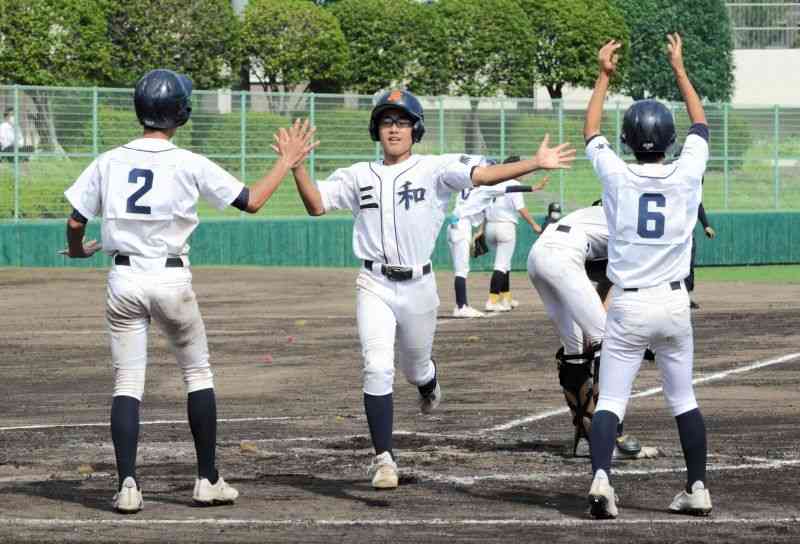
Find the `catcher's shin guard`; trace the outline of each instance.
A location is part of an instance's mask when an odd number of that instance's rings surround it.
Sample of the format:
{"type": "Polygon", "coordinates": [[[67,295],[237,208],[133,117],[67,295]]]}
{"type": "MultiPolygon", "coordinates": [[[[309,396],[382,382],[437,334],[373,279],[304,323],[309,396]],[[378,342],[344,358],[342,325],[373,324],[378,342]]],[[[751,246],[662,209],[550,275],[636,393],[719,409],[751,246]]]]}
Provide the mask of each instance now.
{"type": "MultiPolygon", "coordinates": [[[[563,347],[555,354],[558,363],[559,379],[565,398],[573,417],[573,424],[575,428],[573,447],[573,455],[575,455],[578,444],[581,438],[589,439],[591,427],[591,421],[596,405],[599,392],[593,377],[593,366],[596,374],[597,364],[594,360],[594,352],[572,355],[564,355],[563,347]]],[[[599,351],[597,357],[599,361],[599,351]]]]}

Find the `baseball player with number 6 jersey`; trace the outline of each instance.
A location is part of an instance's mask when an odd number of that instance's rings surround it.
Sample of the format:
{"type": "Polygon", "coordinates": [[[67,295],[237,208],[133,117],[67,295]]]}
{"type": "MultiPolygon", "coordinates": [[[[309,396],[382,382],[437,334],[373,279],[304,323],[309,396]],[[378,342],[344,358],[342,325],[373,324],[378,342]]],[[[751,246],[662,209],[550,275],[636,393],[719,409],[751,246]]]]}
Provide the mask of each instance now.
{"type": "Polygon", "coordinates": [[[632,386],[647,347],[651,346],[662,374],[665,398],[676,420],[687,469],[687,484],[669,505],[669,511],[706,516],[711,510],[710,495],[705,486],[706,458],[706,429],[693,391],[692,374],[694,345],[688,294],[683,280],[688,276],[691,251],[691,238],[701,200],[702,180],[709,155],[709,130],[701,102],[684,68],[680,35],[668,35],[669,61],[692,123],[679,160],[665,164],[665,158],[676,138],[673,114],[662,104],[653,100],[637,101],[626,111],[623,122],[622,141],[636,155],[637,163],[625,164],[600,133],[603,105],[611,77],[616,70],[618,42],[611,40],[599,52],[600,71],[587,109],[584,130],[587,155],[603,185],[603,204],[609,227],[608,258],[608,276],[613,284],[600,365],[600,395],[593,418],[590,438],[593,478],[588,497],[591,515],[595,518],[615,518],[618,514],[616,495],[609,479],[616,427],[624,417],[632,386]]]}
{"type": "Polygon", "coordinates": [[[408,91],[394,90],[381,94],[370,115],[369,130],[372,140],[381,142],[383,160],[362,162],[337,170],[327,180],[314,184],[302,164],[293,170],[299,193],[309,214],[317,216],[338,209],[349,209],[354,216],[353,249],[362,266],[357,281],[357,325],[362,348],[364,405],[375,454],[371,470],[373,488],[395,488],[398,484],[398,472],[392,449],[394,361],[396,340],[400,367],[407,380],[418,388],[420,409],[424,413],[430,413],[441,401],[440,368],[434,365],[431,355],[439,301],[430,259],[452,193],[480,185],[490,185],[540,169],[567,168],[575,156],[565,143],[551,149],[546,136],[533,158],[506,165],[484,166],[482,156],[451,154],[438,156],[412,154],[412,145],[421,140],[425,131],[423,109],[418,99],[408,91]]]}
{"type": "Polygon", "coordinates": [[[230,205],[253,214],[263,206],[295,163],[303,159],[316,144],[311,143],[313,131],[299,129],[299,122],[289,131],[282,130],[276,140],[282,156],[262,179],[249,188],[207,158],[176,146],[170,140],[191,115],[191,83],[188,77],[160,68],[147,73],[135,86],[134,100],[137,117],[144,128],[142,137],[98,156],[64,194],[74,209],[68,221],[66,254],[73,258],[87,258],[100,249],[98,242],[82,242],[87,220],[102,217],[102,249],[113,258],[108,280],[106,306],[114,379],[111,426],[119,479],[112,505],[120,513],[135,513],[142,509],[143,498],[135,473],[139,426],[139,411],[144,389],[147,360],[147,334],[151,320],[157,322],[168,338],[181,370],[188,395],[188,417],[197,455],[198,471],[191,497],[200,505],[233,503],[239,494],[220,477],[215,466],[216,426],[216,402],[205,329],[191,281],[187,240],[198,224],[197,203],[200,196],[220,210],[230,205]]]}

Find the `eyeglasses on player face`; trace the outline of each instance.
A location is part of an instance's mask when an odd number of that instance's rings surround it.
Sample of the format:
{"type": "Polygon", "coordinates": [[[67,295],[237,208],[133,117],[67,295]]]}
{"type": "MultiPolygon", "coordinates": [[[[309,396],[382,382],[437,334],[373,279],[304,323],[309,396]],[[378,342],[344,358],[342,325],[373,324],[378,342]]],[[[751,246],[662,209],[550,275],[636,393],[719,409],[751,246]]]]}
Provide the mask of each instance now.
{"type": "Polygon", "coordinates": [[[380,127],[384,127],[387,128],[395,125],[399,128],[403,129],[412,128],[414,123],[410,118],[397,115],[385,115],[380,118],[379,123],[380,127]]]}

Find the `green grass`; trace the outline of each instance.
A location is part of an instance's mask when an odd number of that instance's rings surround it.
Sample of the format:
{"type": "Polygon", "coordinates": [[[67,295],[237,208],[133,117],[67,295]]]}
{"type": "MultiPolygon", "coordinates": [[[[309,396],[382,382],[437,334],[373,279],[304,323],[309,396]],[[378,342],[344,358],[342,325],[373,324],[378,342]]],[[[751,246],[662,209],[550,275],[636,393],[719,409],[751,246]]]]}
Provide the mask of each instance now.
{"type": "Polygon", "coordinates": [[[695,272],[698,281],[720,281],[743,282],[753,282],[783,284],[800,284],[800,265],[766,265],[761,266],[717,267],[709,267],[697,268],[695,272]]]}

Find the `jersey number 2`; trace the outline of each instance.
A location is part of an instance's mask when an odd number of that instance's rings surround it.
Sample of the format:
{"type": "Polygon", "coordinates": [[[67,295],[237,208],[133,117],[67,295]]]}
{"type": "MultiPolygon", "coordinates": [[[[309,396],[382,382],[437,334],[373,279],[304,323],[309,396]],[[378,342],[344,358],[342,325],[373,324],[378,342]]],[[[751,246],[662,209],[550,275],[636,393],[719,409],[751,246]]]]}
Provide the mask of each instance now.
{"type": "Polygon", "coordinates": [[[138,183],[140,178],[144,178],[144,185],[132,194],[127,200],[127,205],[126,209],[127,213],[144,214],[148,215],[151,214],[151,206],[140,206],[135,202],[144,195],[152,188],[153,182],[153,171],[146,169],[133,169],[129,174],[128,183],[138,183]]]}
{"type": "Polygon", "coordinates": [[[651,202],[657,208],[664,208],[666,205],[666,199],[664,195],[659,193],[643,193],[639,200],[639,210],[637,232],[640,237],[651,239],[660,238],[664,235],[665,229],[665,218],[664,214],[656,211],[652,211],[648,208],[651,202]],[[649,228],[651,225],[651,220],[653,228],[649,228]]]}

